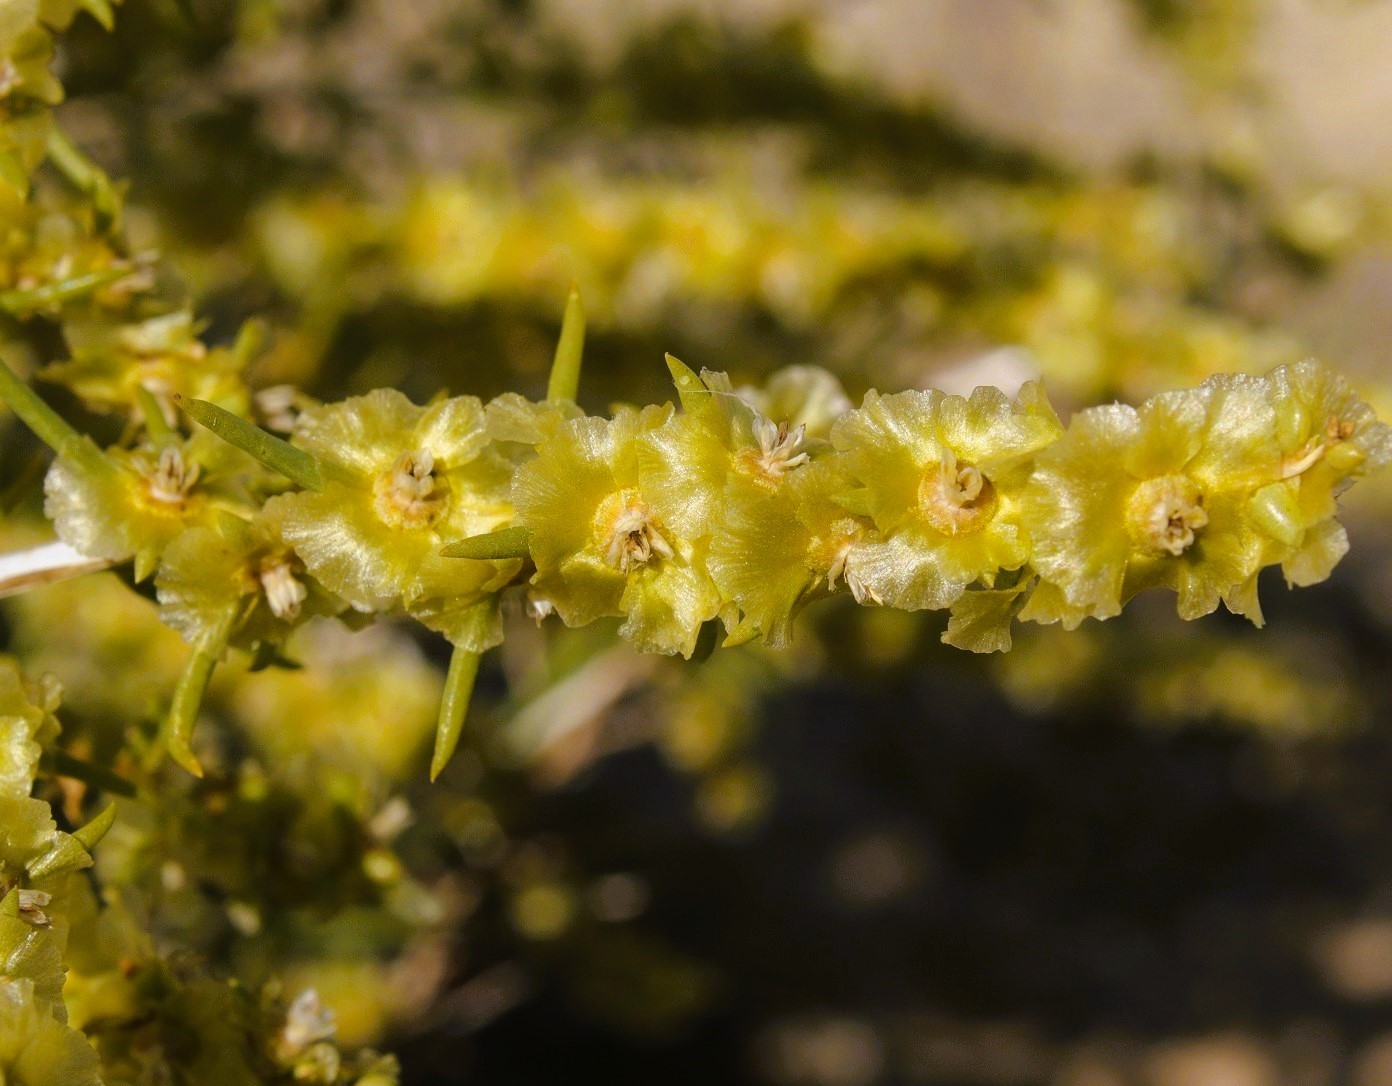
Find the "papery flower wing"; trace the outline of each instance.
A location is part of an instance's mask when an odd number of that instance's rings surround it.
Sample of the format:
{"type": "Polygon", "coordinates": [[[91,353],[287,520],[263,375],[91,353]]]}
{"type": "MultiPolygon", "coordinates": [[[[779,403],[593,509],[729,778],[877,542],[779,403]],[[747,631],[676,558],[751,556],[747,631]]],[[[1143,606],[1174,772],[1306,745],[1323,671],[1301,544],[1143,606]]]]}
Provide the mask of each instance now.
{"type": "MultiPolygon", "coordinates": [[[[1135,481],[1123,468],[1140,428],[1136,410],[1120,404],[1088,409],[1074,416],[1065,435],[1039,456],[1034,476],[1022,496],[1023,521],[1032,541],[1031,563],[1045,581],[1056,585],[1071,606],[1104,618],[1119,613],[1123,582],[1132,545],[1126,524],[1125,507],[1135,481]]],[[[1047,595],[1035,607],[1042,615],[1047,595]]]]}
{"type": "Polygon", "coordinates": [[[882,531],[892,531],[911,517],[917,504],[920,480],[925,465],[938,461],[942,450],[937,438],[939,410],[946,397],[935,389],[881,396],[872,391],[867,394],[861,408],[842,417],[832,428],[831,439],[848,473],[865,485],[869,511],[882,531]]]}
{"type": "Polygon", "coordinates": [[[377,389],[367,394],[306,410],[296,420],[293,442],[323,461],[363,477],[373,477],[389,469],[399,455],[416,450],[414,430],[426,412],[396,389],[377,389]]]}
{"type": "Polygon", "coordinates": [[[319,492],[302,491],[278,496],[267,502],[266,512],[280,521],[282,534],[313,578],[360,610],[389,610],[411,591],[419,565],[439,549],[439,540],[430,530],[400,531],[385,524],[374,510],[370,491],[334,482],[319,492]]]}
{"type": "Polygon", "coordinates": [[[705,570],[697,564],[685,561],[664,561],[629,575],[620,606],[627,617],[619,632],[641,651],[692,656],[703,623],[716,617],[720,609],[719,595],[705,570]]]}

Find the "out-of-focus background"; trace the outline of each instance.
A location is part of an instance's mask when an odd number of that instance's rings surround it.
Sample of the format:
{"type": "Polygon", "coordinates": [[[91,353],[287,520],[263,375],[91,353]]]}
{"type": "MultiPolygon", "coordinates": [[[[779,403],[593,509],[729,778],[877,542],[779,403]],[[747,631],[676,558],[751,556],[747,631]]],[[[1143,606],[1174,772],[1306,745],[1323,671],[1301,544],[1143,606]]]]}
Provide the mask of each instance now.
{"type": "MultiPolygon", "coordinates": [[[[342,1039],[397,1051],[408,1083],[977,1084],[981,1086],[1392,1086],[1392,484],[1381,479],[1349,496],[1352,553],[1327,584],[1297,593],[1264,582],[1265,631],[1225,615],[1185,625],[1162,598],[1073,633],[1027,627],[1008,656],[978,658],[939,645],[944,618],[829,604],[807,613],[793,651],[724,651],[702,665],[632,655],[604,628],[540,631],[520,616],[485,670],[464,751],[439,785],[424,784],[444,649],[416,628],[311,626],[293,650],[304,671],[221,669],[211,698],[224,791],[189,791],[178,824],[123,822],[98,861],[138,888],[154,929],[251,982],[276,970],[336,1009],[342,1039]]],[[[1044,380],[1062,412],[1319,354],[1392,418],[1392,2],[1349,0],[126,0],[112,35],[81,22],[63,45],[67,131],[130,188],[132,236],[171,261],[214,342],[259,315],[272,331],[253,378],[330,398],[389,384],[413,394],[541,392],[568,282],[578,281],[590,316],[583,403],[670,399],[662,352],[753,382],[789,363],[826,365],[850,391],[1044,380]]],[[[5,602],[8,649],[64,680],[67,731],[98,751],[164,704],[185,652],[147,604],[105,574],[5,602]]]]}

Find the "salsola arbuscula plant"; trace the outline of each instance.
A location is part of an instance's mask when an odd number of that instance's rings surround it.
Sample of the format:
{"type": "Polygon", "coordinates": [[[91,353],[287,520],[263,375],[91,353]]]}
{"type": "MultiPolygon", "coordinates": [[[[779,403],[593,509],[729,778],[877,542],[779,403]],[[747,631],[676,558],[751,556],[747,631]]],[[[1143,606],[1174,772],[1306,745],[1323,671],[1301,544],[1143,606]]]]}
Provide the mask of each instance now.
{"type": "MultiPolygon", "coordinates": [[[[51,38],[80,8],[109,21],[103,0],[78,5],[44,1],[0,7],[0,207],[7,230],[0,258],[0,310],[13,325],[54,324],[69,353],[59,361],[13,358],[0,369],[0,397],[55,453],[45,479],[46,514],[83,569],[117,566],[191,647],[161,732],[144,751],[150,768],[166,757],[201,775],[190,734],[217,664],[232,650],[275,666],[290,634],[313,618],[361,626],[383,616],[417,621],[453,645],[431,773],[439,775],[458,743],[481,654],[500,644],[506,607],[578,627],[609,618],[636,650],[696,658],[720,643],[786,646],[804,606],[840,594],[863,606],[949,613],[944,641],[977,652],[1008,650],[1014,621],[1063,624],[1111,618],[1144,589],[1170,589],[1185,620],[1225,607],[1261,625],[1258,575],[1277,565],[1292,586],[1323,581],[1348,548],[1335,499],[1352,482],[1392,460],[1392,433],[1342,378],[1313,361],[1281,366],[1262,376],[1228,374],[1138,404],[1089,407],[1063,425],[1039,383],[953,395],[932,389],[868,395],[855,409],[833,374],[812,366],[787,367],[753,390],[668,357],[675,402],[589,414],[576,404],[585,327],[578,293],[569,298],[546,398],[441,396],[420,405],[392,388],[325,404],[287,387],[254,394],[246,371],[260,349],[257,325],[216,347],[124,237],[122,194],[64,135],[51,114],[63,91],[50,72],[51,38]],[[64,394],[60,413],[18,373],[29,371],[64,394]],[[78,429],[73,404],[103,424],[78,429]]],[[[39,774],[70,775],[119,794],[128,784],[56,751],[55,689],[25,681],[8,663],[0,666],[5,762],[0,767],[0,1073],[29,1083],[97,1083],[100,1074],[133,1077],[168,1059],[197,1081],[392,1082],[392,1060],[337,1049],[330,1019],[312,996],[253,995],[161,957],[121,900],[96,901],[79,872],[111,821],[109,810],[66,833],[32,792],[39,774]]]]}
{"type": "MultiPolygon", "coordinates": [[[[229,407],[174,391],[167,399],[137,384],[126,443],[98,450],[6,369],[0,376],[6,399],[58,455],[48,474],[46,507],[61,540],[86,557],[135,563],[135,580],[153,577],[164,617],[194,646],[162,739],[174,758],[198,773],[188,740],[202,689],[229,646],[272,654],[297,625],[316,615],[412,615],[455,646],[433,770],[442,770],[457,739],[479,655],[502,640],[501,607],[512,596],[539,619],[554,614],[571,626],[619,616],[621,634],[639,650],[692,656],[706,635],[786,645],[796,611],[819,597],[844,591],[865,605],[950,611],[945,641],[976,652],[1009,649],[1012,621],[1077,623],[1117,615],[1126,601],[1147,588],[1170,588],[1186,620],[1226,607],[1261,624],[1257,576],[1277,564],[1293,586],[1324,580],[1348,547],[1335,499],[1352,481],[1392,460],[1392,432],[1340,377],[1313,361],[1280,367],[1264,377],[1226,374],[1140,404],[1086,408],[1063,427],[1038,383],[1027,383],[1013,399],[989,386],[962,397],[931,390],[867,395],[860,409],[848,409],[828,373],[804,368],[776,378],[807,393],[790,415],[772,419],[722,373],[694,371],[669,356],[680,402],[589,417],[573,402],[581,352],[579,303],[572,299],[548,399],[445,397],[420,407],[392,389],[302,410],[286,442],[229,407]],[[176,405],[202,425],[179,426],[176,405]]],[[[195,387],[197,359],[170,387],[195,387]]],[[[250,402],[239,389],[226,402],[250,402]]]]}

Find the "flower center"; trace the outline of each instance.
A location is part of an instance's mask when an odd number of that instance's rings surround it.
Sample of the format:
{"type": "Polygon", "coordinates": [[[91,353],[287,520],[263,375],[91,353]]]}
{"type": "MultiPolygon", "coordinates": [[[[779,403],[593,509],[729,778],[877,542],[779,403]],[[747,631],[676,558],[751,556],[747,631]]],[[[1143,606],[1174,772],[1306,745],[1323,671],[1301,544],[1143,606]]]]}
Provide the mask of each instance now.
{"type": "Polygon", "coordinates": [[[600,506],[595,518],[595,532],[600,551],[606,563],[625,574],[658,558],[672,558],[675,552],[665,536],[663,527],[656,515],[634,490],[625,490],[610,496],[600,506]]]}
{"type": "Polygon", "coordinates": [[[826,574],[828,589],[834,590],[842,578],[857,604],[864,605],[868,600],[876,604],[883,604],[882,598],[876,591],[864,582],[851,555],[853,543],[848,541],[836,554],[826,574]]]}
{"type": "Polygon", "coordinates": [[[182,505],[200,475],[200,469],[197,462],[187,462],[178,446],[166,445],[160,452],[156,463],[146,476],[150,497],[159,502],[172,505],[182,505]]]}
{"type": "Polygon", "coordinates": [[[1128,525],[1134,540],[1146,550],[1180,556],[1194,544],[1198,532],[1208,524],[1209,518],[1203,506],[1203,497],[1196,484],[1186,476],[1172,474],[1141,483],[1131,497],[1128,508],[1128,525]]]}
{"type": "Polygon", "coordinates": [[[1297,452],[1287,457],[1283,463],[1281,477],[1285,479],[1293,478],[1301,474],[1320,461],[1334,447],[1352,438],[1356,430],[1356,426],[1352,421],[1340,419],[1337,415],[1331,415],[1327,418],[1323,434],[1312,438],[1297,452]]]}
{"type": "Polygon", "coordinates": [[[742,450],[740,458],[747,471],[776,484],[789,471],[808,462],[810,458],[805,449],[805,424],[791,429],[787,420],[776,424],[766,416],[757,415],[752,425],[758,448],[742,450]]]}
{"type": "Polygon", "coordinates": [[[295,576],[289,562],[283,560],[263,567],[257,576],[274,617],[293,622],[300,614],[301,606],[307,597],[307,589],[295,576]]]}
{"type": "Polygon", "coordinates": [[[928,467],[919,485],[919,507],[930,526],[947,535],[964,534],[980,530],[991,520],[997,505],[996,491],[989,479],[975,466],[960,463],[952,451],[944,450],[938,464],[928,467]]]}
{"type": "Polygon", "coordinates": [[[383,522],[396,528],[411,529],[429,526],[439,515],[445,503],[446,496],[434,474],[434,458],[428,450],[417,450],[400,455],[390,469],[378,478],[374,487],[376,512],[383,522]]]}
{"type": "Polygon", "coordinates": [[[17,895],[20,917],[37,927],[50,927],[51,920],[43,910],[50,905],[52,898],[48,892],[30,889],[19,889],[17,895]]]}

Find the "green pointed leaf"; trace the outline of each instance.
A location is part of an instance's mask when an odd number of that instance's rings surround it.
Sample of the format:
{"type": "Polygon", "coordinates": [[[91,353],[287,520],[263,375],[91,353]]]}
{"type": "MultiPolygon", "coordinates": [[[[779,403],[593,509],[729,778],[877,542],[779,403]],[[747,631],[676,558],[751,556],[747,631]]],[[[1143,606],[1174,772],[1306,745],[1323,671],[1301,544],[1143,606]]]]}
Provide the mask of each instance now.
{"type": "Polygon", "coordinates": [[[57,833],[51,847],[43,854],[30,862],[26,869],[29,880],[38,880],[82,869],[91,865],[91,856],[80,842],[73,836],[65,833],[57,833]]]}
{"type": "Polygon", "coordinates": [[[165,748],[174,761],[194,776],[201,779],[203,771],[190,746],[191,737],[206,689],[216,666],[216,657],[209,653],[195,651],[179,681],[166,723],[165,736],[165,748]]]}
{"type": "Polygon", "coordinates": [[[444,770],[455,753],[461,736],[479,666],[480,654],[456,648],[452,655],[441,704],[435,745],[430,770],[430,781],[435,781],[444,770]]]}
{"type": "Polygon", "coordinates": [[[709,395],[709,391],[699,376],[689,367],[671,354],[665,354],[665,361],[678,392],[683,408],[689,411],[699,406],[709,395]]]}
{"type": "Polygon", "coordinates": [[[578,288],[572,284],[568,297],[559,338],[549,378],[547,400],[576,400],[581,371],[586,324],[585,315],[578,288]]]}
{"type": "Polygon", "coordinates": [[[72,835],[83,847],[90,854],[96,846],[112,827],[116,817],[116,805],[112,803],[82,827],[74,831],[72,835]]]}
{"type": "Polygon", "coordinates": [[[441,550],[440,554],[445,557],[481,560],[502,560],[530,557],[529,545],[530,533],[524,526],[514,526],[467,538],[448,545],[441,550]]]}
{"type": "Polygon", "coordinates": [[[266,466],[308,490],[320,491],[324,484],[324,472],[318,460],[312,455],[265,431],[229,411],[203,400],[176,396],[175,403],[193,419],[229,443],[241,449],[266,466]]]}

